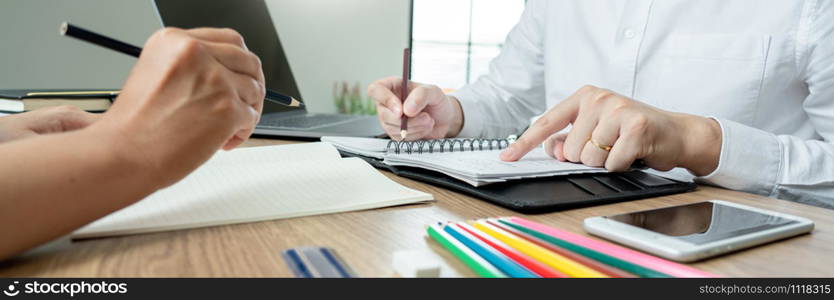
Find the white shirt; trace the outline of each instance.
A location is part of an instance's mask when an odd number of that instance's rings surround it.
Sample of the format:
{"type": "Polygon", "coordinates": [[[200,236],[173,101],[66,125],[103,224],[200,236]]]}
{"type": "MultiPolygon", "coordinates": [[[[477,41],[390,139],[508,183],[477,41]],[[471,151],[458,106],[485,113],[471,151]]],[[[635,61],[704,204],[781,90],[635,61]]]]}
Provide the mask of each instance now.
{"type": "Polygon", "coordinates": [[[728,188],[834,208],[834,4],[828,0],[629,0],[530,0],[520,21],[508,36],[500,55],[491,63],[489,73],[453,94],[460,100],[464,113],[464,126],[460,136],[501,137],[519,132],[529,125],[531,118],[541,114],[586,84],[602,87],[665,110],[713,117],[722,125],[723,141],[718,168],[712,174],[695,180],[728,188]]]}

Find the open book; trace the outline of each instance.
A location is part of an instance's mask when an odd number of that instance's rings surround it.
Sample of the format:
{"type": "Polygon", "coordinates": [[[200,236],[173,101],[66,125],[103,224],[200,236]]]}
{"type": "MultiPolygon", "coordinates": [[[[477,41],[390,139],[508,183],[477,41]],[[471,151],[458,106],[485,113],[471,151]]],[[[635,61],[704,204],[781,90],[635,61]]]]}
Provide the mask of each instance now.
{"type": "Polygon", "coordinates": [[[542,148],[536,148],[518,162],[506,162],[499,159],[499,152],[512,141],[495,139],[453,139],[407,142],[396,142],[384,139],[345,137],[323,137],[322,141],[332,144],[340,150],[352,154],[378,159],[389,166],[405,166],[422,168],[439,172],[477,187],[491,183],[516,179],[586,173],[608,172],[603,168],[596,168],[568,162],[561,162],[546,155],[542,148]]]}
{"type": "Polygon", "coordinates": [[[226,152],[220,151],[207,162],[178,183],[161,190],[134,204],[87,225],[72,234],[72,238],[87,238],[142,233],[277,219],[384,207],[429,201],[433,200],[432,195],[407,188],[394,182],[359,158],[341,158],[337,150],[326,143],[307,143],[305,144],[244,148],[226,152]]]}

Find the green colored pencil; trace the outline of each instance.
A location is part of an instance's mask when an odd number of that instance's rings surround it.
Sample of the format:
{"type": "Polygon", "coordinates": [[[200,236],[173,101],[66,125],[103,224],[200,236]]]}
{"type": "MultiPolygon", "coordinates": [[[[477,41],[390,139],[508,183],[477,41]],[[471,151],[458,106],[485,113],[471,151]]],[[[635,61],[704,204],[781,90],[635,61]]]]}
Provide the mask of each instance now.
{"type": "Polygon", "coordinates": [[[438,224],[427,226],[427,233],[469,267],[477,274],[482,277],[491,278],[503,278],[507,277],[506,275],[470,249],[441,229],[438,224]]]}
{"type": "Polygon", "coordinates": [[[674,277],[667,274],[611,256],[579,245],[574,244],[552,236],[511,222],[500,218],[498,221],[522,232],[526,233],[557,246],[613,267],[618,268],[641,277],[665,278],[674,277]]]}

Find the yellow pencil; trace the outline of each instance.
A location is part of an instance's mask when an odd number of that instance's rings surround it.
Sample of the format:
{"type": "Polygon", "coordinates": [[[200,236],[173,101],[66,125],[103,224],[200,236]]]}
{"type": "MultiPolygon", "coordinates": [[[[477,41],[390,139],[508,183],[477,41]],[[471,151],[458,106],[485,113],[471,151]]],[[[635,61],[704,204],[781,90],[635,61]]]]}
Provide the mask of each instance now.
{"type": "Polygon", "coordinates": [[[585,266],[570,259],[515,236],[482,220],[474,222],[470,222],[470,224],[487,234],[488,234],[521,252],[547,265],[572,277],[589,277],[602,278],[609,277],[604,274],[585,266]]]}

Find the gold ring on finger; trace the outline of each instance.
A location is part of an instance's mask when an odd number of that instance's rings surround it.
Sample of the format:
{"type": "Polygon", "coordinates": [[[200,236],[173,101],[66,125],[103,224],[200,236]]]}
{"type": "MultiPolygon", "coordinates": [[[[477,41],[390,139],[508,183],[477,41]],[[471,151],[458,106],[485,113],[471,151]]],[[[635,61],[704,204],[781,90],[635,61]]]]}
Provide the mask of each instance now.
{"type": "Polygon", "coordinates": [[[605,151],[611,151],[611,150],[613,146],[609,145],[603,145],[599,143],[598,143],[592,139],[589,139],[588,141],[595,146],[605,151]]]}

